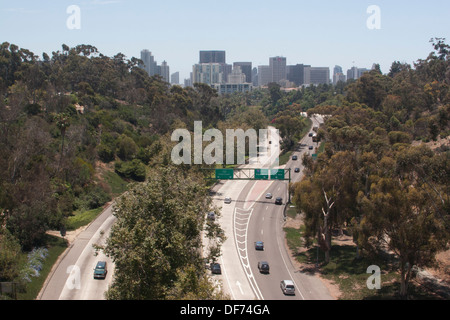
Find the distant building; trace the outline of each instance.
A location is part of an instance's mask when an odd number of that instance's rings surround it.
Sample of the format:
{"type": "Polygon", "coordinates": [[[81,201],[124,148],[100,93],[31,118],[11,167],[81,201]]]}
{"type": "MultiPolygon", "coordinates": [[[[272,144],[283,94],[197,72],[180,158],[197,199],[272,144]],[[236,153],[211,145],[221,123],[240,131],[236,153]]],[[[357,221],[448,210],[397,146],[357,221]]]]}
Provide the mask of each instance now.
{"type": "Polygon", "coordinates": [[[333,76],[334,74],[343,73],[343,70],[341,66],[336,65],[333,70],[333,76]]]}
{"type": "Polygon", "coordinates": [[[176,72],[171,75],[171,84],[176,85],[178,85],[180,82],[180,76],[179,72],[176,72]]]}
{"type": "Polygon", "coordinates": [[[246,74],[243,73],[240,66],[235,66],[232,72],[228,77],[227,85],[228,84],[237,84],[250,83],[245,80],[247,79],[246,74]]]}
{"type": "Polygon", "coordinates": [[[254,67],[252,70],[252,83],[254,87],[257,87],[258,85],[258,68],[254,67]]]}
{"type": "Polygon", "coordinates": [[[171,83],[170,82],[170,68],[167,63],[166,61],[163,61],[160,67],[160,74],[165,82],[171,83]]]}
{"type": "Polygon", "coordinates": [[[192,87],[192,80],[190,79],[185,79],[184,82],[184,87],[192,87]]]}
{"type": "Polygon", "coordinates": [[[200,57],[199,62],[200,64],[209,63],[216,63],[225,64],[226,62],[226,53],[227,52],[223,51],[211,50],[213,51],[200,51],[200,57]]]}
{"type": "Polygon", "coordinates": [[[269,60],[269,65],[271,69],[272,74],[272,78],[271,82],[279,83],[282,80],[286,80],[287,78],[286,65],[286,58],[277,56],[278,57],[271,57],[269,60]]]}
{"type": "Polygon", "coordinates": [[[262,66],[258,66],[258,86],[267,86],[271,81],[272,83],[272,71],[270,66],[266,66],[264,65],[262,66]]]}
{"type": "Polygon", "coordinates": [[[301,64],[296,64],[298,65],[291,65],[287,66],[287,80],[288,80],[293,83],[297,86],[301,86],[305,83],[304,74],[305,65],[301,64]]]}
{"type": "Polygon", "coordinates": [[[233,64],[233,68],[240,67],[243,74],[244,73],[246,77],[245,83],[252,83],[253,76],[252,71],[252,62],[234,62],[233,64]]]}
{"type": "Polygon", "coordinates": [[[344,82],[346,81],[346,77],[343,72],[343,70],[341,66],[336,65],[333,70],[333,84],[335,85],[340,81],[344,82]]]}
{"type": "Polygon", "coordinates": [[[203,63],[201,64],[197,64],[193,66],[192,81],[193,84],[198,83],[203,83],[211,85],[224,83],[223,69],[220,63],[203,63]]]}
{"type": "Polygon", "coordinates": [[[342,81],[340,82],[346,82],[347,78],[343,73],[335,73],[333,76],[333,83],[335,86],[338,82],[342,81]]]}
{"type": "Polygon", "coordinates": [[[305,67],[305,84],[317,85],[320,84],[329,84],[330,82],[330,69],[327,67],[305,67]]]}
{"type": "Polygon", "coordinates": [[[353,67],[347,71],[347,80],[356,80],[360,78],[364,73],[370,71],[369,69],[363,68],[353,67]]]}
{"type": "Polygon", "coordinates": [[[220,71],[222,74],[222,82],[226,82],[228,78],[228,75],[232,72],[232,68],[233,66],[226,63],[226,51],[220,50],[207,50],[203,51],[199,51],[199,64],[208,64],[215,63],[220,64],[221,69],[220,71]]]}
{"type": "Polygon", "coordinates": [[[218,94],[222,95],[226,94],[230,94],[238,92],[248,92],[252,91],[253,87],[251,83],[231,84],[233,83],[223,83],[221,84],[213,84],[212,87],[217,90],[218,94]]]}
{"type": "Polygon", "coordinates": [[[143,65],[139,66],[143,69],[151,76],[158,74],[158,71],[157,64],[152,54],[149,50],[146,49],[141,51],[141,60],[143,61],[143,65]]]}

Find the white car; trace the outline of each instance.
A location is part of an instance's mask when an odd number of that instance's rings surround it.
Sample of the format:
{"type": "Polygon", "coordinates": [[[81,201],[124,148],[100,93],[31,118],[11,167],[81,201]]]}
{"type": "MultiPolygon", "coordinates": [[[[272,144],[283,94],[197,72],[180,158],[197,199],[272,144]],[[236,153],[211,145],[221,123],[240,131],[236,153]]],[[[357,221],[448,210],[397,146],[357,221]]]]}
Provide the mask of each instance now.
{"type": "Polygon", "coordinates": [[[230,204],[232,201],[230,197],[226,197],[224,201],[225,204],[230,204]]]}
{"type": "Polygon", "coordinates": [[[267,193],[265,197],[267,199],[272,199],[272,197],[273,197],[271,193],[267,193]]]}
{"type": "Polygon", "coordinates": [[[281,289],[285,295],[295,295],[295,287],[293,281],[289,280],[282,280],[280,284],[281,289]]]}

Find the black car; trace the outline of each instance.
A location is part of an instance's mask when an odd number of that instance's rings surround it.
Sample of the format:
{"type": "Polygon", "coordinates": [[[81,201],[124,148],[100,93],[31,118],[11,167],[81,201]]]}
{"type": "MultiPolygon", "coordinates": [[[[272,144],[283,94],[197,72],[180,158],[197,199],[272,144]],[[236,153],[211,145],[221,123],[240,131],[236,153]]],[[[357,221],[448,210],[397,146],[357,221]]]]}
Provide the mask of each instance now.
{"type": "Polygon", "coordinates": [[[282,198],[281,197],[277,197],[275,201],[275,204],[280,205],[282,205],[282,198]]]}
{"type": "Polygon", "coordinates": [[[264,261],[260,261],[259,263],[258,261],[258,268],[261,273],[269,273],[270,268],[268,262],[264,261]]]}
{"type": "Polygon", "coordinates": [[[260,241],[256,241],[258,242],[255,242],[255,250],[264,250],[264,242],[260,241]]]}
{"type": "Polygon", "coordinates": [[[219,263],[212,263],[211,266],[211,270],[212,274],[221,274],[221,267],[219,263]]]}
{"type": "Polygon", "coordinates": [[[300,168],[295,168],[294,172],[295,170],[295,174],[296,173],[300,172],[300,168]]]}
{"type": "Polygon", "coordinates": [[[292,158],[292,160],[296,161],[297,159],[298,161],[298,156],[294,155],[292,158]]]}

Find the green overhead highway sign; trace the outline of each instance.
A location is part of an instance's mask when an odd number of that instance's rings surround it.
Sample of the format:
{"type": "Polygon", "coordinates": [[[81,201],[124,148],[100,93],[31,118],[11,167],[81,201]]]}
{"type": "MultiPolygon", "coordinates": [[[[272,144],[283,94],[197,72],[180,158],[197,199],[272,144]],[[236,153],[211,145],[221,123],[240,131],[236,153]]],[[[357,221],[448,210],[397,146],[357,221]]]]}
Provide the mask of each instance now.
{"type": "Polygon", "coordinates": [[[234,169],[216,169],[215,172],[215,178],[219,180],[233,180],[234,176],[234,169]]]}
{"type": "Polygon", "coordinates": [[[268,180],[269,178],[269,170],[267,169],[255,169],[255,180],[268,180]]]}
{"type": "Polygon", "coordinates": [[[285,170],[283,169],[274,169],[276,170],[271,170],[271,174],[270,179],[273,180],[285,180],[285,170]]]}

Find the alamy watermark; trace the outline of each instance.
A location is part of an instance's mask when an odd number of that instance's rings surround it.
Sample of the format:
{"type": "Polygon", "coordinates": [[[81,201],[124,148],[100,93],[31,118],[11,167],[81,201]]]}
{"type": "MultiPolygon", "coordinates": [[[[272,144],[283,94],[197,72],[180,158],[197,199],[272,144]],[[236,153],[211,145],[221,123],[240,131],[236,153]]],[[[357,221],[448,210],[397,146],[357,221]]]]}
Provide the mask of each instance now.
{"type": "Polygon", "coordinates": [[[245,131],[242,129],[227,129],[225,140],[221,131],[217,129],[212,129],[206,130],[203,134],[203,128],[201,120],[194,123],[194,136],[186,129],[178,129],[173,132],[171,139],[174,142],[180,142],[172,149],[171,158],[173,163],[177,165],[184,164],[204,164],[209,165],[216,164],[241,165],[246,164],[246,150],[248,145],[248,164],[259,165],[273,168],[279,166],[280,142],[279,129],[260,129],[258,133],[255,129],[249,129],[245,131]],[[204,142],[210,142],[204,149],[204,142]],[[224,142],[226,142],[226,149],[224,149],[224,142]]]}
{"type": "Polygon", "coordinates": [[[381,271],[380,267],[375,265],[372,265],[368,267],[367,272],[368,274],[372,274],[367,280],[366,284],[368,289],[370,290],[381,289],[381,271]]]}
{"type": "Polygon", "coordinates": [[[66,12],[69,16],[66,21],[66,25],[69,30],[77,30],[81,29],[81,10],[79,6],[75,5],[69,5],[71,6],[67,7],[66,12]]]}
{"type": "Polygon", "coordinates": [[[66,281],[66,285],[67,289],[72,290],[80,290],[81,288],[81,272],[79,267],[75,265],[72,265],[67,268],[66,273],[70,274],[69,275],[68,279],[66,281]]]}
{"type": "Polygon", "coordinates": [[[379,6],[375,5],[372,5],[367,8],[367,14],[370,14],[366,22],[366,25],[369,30],[380,30],[381,28],[381,10],[379,6]]]}

